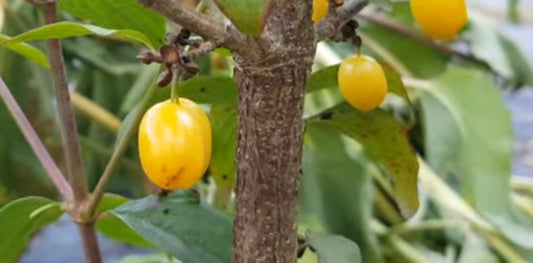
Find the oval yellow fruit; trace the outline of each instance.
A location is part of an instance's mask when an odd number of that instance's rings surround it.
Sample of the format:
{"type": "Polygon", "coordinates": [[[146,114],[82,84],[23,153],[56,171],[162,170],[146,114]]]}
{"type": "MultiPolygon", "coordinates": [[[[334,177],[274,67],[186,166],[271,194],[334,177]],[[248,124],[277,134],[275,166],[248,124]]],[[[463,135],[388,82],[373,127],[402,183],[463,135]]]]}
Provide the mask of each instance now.
{"type": "Polygon", "coordinates": [[[338,73],[338,84],[343,95],[347,102],[357,109],[364,111],[369,111],[379,106],[383,101],[387,93],[387,80],[384,72],[380,64],[371,57],[363,55],[356,55],[344,59],[339,68],[338,73]]]}
{"type": "Polygon", "coordinates": [[[154,105],[145,113],[139,126],[138,144],[141,164],[146,175],[152,182],[161,188],[168,190],[189,188],[195,185],[202,177],[209,165],[211,154],[211,127],[205,112],[195,103],[187,99],[179,98],[179,104],[168,100],[154,105]]]}
{"type": "Polygon", "coordinates": [[[329,0],[313,0],[313,9],[312,20],[315,24],[319,22],[322,18],[324,18],[328,11],[329,7],[329,0]]]}
{"type": "Polygon", "coordinates": [[[468,19],[467,16],[467,8],[464,0],[411,0],[410,3],[411,10],[415,20],[426,34],[435,39],[442,40],[451,40],[455,38],[463,27],[466,25],[468,19]]]}

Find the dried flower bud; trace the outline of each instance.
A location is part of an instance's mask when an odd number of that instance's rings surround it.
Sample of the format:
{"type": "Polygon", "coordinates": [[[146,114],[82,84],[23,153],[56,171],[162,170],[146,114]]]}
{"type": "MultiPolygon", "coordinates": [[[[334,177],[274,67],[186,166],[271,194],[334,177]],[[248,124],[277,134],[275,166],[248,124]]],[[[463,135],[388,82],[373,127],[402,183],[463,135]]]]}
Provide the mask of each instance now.
{"type": "Polygon", "coordinates": [[[164,87],[168,85],[172,80],[172,75],[173,75],[171,71],[168,70],[163,72],[158,76],[158,78],[157,82],[159,87],[164,87]]]}
{"type": "Polygon", "coordinates": [[[149,51],[143,51],[136,57],[144,64],[148,64],[148,65],[154,62],[162,63],[161,62],[161,58],[149,51]]]}
{"type": "Polygon", "coordinates": [[[167,45],[160,47],[160,51],[159,49],[162,58],[162,62],[166,64],[174,64],[179,62],[180,60],[180,56],[178,51],[175,47],[167,45]]]}

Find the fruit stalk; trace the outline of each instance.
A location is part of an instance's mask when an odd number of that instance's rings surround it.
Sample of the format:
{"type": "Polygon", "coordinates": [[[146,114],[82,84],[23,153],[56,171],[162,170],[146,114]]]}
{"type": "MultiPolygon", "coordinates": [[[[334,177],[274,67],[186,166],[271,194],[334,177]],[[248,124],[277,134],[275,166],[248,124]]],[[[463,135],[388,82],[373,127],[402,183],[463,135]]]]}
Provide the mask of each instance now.
{"type": "Polygon", "coordinates": [[[179,95],[178,86],[181,81],[181,77],[182,75],[177,68],[174,67],[173,70],[172,74],[171,89],[171,100],[174,104],[175,103],[179,104],[179,95]]]}

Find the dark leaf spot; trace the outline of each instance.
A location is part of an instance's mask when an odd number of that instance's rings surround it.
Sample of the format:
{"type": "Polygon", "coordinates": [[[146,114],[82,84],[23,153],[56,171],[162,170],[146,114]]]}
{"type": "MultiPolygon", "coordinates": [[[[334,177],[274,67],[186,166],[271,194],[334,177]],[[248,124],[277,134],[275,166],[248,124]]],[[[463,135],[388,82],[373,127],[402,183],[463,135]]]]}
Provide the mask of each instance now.
{"type": "Polygon", "coordinates": [[[333,112],[328,112],[321,114],[320,117],[321,120],[330,120],[332,118],[333,114],[333,112]]]}
{"type": "Polygon", "coordinates": [[[206,91],[206,88],[205,87],[201,87],[200,89],[200,93],[201,91],[202,93],[206,91]]]}
{"type": "Polygon", "coordinates": [[[223,180],[227,180],[228,178],[228,177],[225,173],[223,176],[222,174],[222,178],[223,180]]]}
{"type": "Polygon", "coordinates": [[[163,211],[163,215],[164,213],[165,215],[169,213],[169,209],[167,208],[166,207],[163,211]]]}

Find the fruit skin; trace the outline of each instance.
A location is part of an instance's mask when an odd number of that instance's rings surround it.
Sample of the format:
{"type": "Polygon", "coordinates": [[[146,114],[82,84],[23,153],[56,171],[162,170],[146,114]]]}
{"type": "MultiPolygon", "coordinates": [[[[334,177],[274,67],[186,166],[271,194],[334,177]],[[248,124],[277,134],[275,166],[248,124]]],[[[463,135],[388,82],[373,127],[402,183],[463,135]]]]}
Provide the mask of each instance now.
{"type": "Polygon", "coordinates": [[[319,22],[327,13],[329,6],[329,0],[313,0],[313,9],[312,20],[315,24],[319,22]]]}
{"type": "Polygon", "coordinates": [[[184,98],[179,98],[179,104],[168,100],[154,105],[145,113],[139,126],[138,142],[139,146],[139,156],[144,172],[151,181],[162,189],[170,190],[177,189],[186,189],[192,187],[202,177],[210,163],[212,136],[210,123],[205,113],[196,103],[184,98]]]}
{"type": "Polygon", "coordinates": [[[358,109],[364,111],[369,111],[380,105],[383,101],[387,93],[387,80],[384,72],[380,64],[376,62],[373,58],[365,55],[356,55],[344,59],[339,68],[338,73],[338,84],[344,97],[349,104],[358,109]]]}
{"type": "Polygon", "coordinates": [[[454,39],[462,28],[466,25],[468,18],[466,5],[464,0],[411,0],[410,5],[413,16],[424,32],[432,38],[442,40],[450,40],[454,39]]]}

